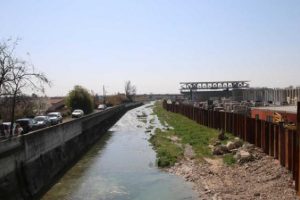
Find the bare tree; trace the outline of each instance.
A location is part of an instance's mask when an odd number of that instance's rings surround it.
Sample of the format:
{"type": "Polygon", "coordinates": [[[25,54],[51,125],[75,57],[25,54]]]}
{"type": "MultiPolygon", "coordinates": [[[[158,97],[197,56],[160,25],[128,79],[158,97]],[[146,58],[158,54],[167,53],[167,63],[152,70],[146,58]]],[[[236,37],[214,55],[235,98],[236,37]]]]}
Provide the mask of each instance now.
{"type": "Polygon", "coordinates": [[[13,42],[11,41],[13,40],[9,39],[5,41],[0,43],[0,96],[5,95],[8,93],[9,93],[9,83],[12,79],[12,71],[14,66],[13,65],[14,61],[13,54],[18,41],[19,40],[17,40],[13,42]]]}
{"type": "Polygon", "coordinates": [[[130,83],[132,82],[128,80],[128,81],[125,82],[125,94],[129,101],[133,101],[133,97],[135,96],[136,92],[136,87],[130,83]]]}
{"type": "Polygon", "coordinates": [[[17,44],[18,39],[10,45],[10,40],[5,41],[7,42],[0,43],[0,95],[8,96],[12,100],[11,119],[10,135],[12,136],[13,124],[15,113],[16,100],[18,96],[22,94],[24,89],[30,89],[34,91],[40,91],[44,93],[44,84],[50,85],[50,82],[46,76],[41,72],[37,72],[32,64],[24,60],[18,59],[14,54],[14,50],[17,44]]]}

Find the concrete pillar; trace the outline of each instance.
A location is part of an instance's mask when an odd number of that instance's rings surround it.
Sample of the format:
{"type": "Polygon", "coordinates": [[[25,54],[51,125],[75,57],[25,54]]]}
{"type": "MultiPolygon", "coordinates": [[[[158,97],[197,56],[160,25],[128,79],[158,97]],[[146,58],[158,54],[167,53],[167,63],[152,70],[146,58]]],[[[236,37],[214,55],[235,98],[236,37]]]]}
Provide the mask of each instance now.
{"type": "Polygon", "coordinates": [[[278,99],[281,104],[282,91],[280,88],[278,91],[279,92],[278,95],[279,93],[278,99]]]}
{"type": "Polygon", "coordinates": [[[292,89],[289,89],[289,94],[290,104],[292,100],[292,89]]]}
{"type": "Polygon", "coordinates": [[[279,92],[277,88],[276,91],[276,102],[279,102],[279,92]]]}
{"type": "Polygon", "coordinates": [[[274,87],[273,94],[274,94],[273,99],[274,104],[276,101],[276,89],[274,87]]]}
{"type": "Polygon", "coordinates": [[[292,94],[293,98],[293,104],[295,105],[294,99],[295,101],[295,90],[297,89],[293,88],[293,96],[292,94]]]}
{"type": "Polygon", "coordinates": [[[277,88],[276,90],[276,102],[280,101],[279,100],[279,93],[277,88]]]}
{"type": "Polygon", "coordinates": [[[275,97],[275,102],[279,101],[277,99],[277,89],[275,89],[275,95],[274,99],[275,97]]]}

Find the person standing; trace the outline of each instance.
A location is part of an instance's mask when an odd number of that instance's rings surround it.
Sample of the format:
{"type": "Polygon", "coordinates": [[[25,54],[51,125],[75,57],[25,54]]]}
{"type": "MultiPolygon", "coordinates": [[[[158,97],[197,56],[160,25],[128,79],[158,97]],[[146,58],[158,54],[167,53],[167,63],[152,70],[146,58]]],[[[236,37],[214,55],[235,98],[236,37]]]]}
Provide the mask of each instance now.
{"type": "Polygon", "coordinates": [[[20,126],[21,125],[17,123],[15,129],[15,135],[17,136],[22,134],[23,130],[24,129],[20,126]]]}

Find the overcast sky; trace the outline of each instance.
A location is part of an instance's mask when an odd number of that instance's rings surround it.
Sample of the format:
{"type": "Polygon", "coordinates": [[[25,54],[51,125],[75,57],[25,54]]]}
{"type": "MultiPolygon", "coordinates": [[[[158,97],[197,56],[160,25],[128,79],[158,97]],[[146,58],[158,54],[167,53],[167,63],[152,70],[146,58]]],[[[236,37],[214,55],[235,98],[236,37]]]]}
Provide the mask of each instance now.
{"type": "Polygon", "coordinates": [[[64,95],[75,85],[79,84],[102,95],[102,84],[110,94],[124,91],[124,81],[129,80],[135,84],[139,93],[179,93],[179,82],[186,81],[251,80],[250,86],[284,87],[291,85],[300,86],[300,0],[293,0],[183,0],[109,0],[104,1],[96,0],[43,0],[11,0],[1,2],[0,23],[0,39],[21,37],[22,40],[17,50],[17,55],[22,57],[30,52],[32,62],[52,80],[53,86],[45,91],[49,96],[64,95]]]}

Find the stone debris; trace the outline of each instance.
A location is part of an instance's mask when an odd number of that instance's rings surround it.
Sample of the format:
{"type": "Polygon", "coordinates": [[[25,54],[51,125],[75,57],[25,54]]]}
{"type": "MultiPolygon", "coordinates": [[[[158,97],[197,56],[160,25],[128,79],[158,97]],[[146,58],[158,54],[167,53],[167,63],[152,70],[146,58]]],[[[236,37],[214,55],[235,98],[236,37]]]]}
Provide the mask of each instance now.
{"type": "Polygon", "coordinates": [[[239,152],[238,150],[234,157],[237,161],[237,162],[241,164],[244,163],[249,162],[254,160],[254,157],[247,151],[243,150],[239,150],[239,152]]]}
{"type": "Polygon", "coordinates": [[[167,170],[169,172],[181,176],[188,182],[193,182],[194,188],[199,193],[199,199],[220,199],[229,200],[236,199],[257,200],[262,199],[283,200],[299,200],[294,189],[294,183],[292,179],[292,174],[289,172],[271,157],[265,154],[258,148],[254,147],[251,154],[245,150],[240,148],[239,151],[242,157],[253,155],[254,159],[250,162],[246,162],[242,164],[236,164],[232,166],[227,166],[223,164],[222,158],[210,159],[206,159],[203,161],[199,161],[196,159],[183,159],[167,170]]]}
{"type": "Polygon", "coordinates": [[[299,200],[294,189],[295,186],[290,172],[280,165],[278,161],[263,153],[262,150],[249,143],[244,144],[238,137],[224,145],[219,144],[215,146],[213,145],[210,146],[214,155],[222,155],[228,153],[232,153],[238,162],[232,166],[228,166],[223,163],[222,157],[218,156],[217,158],[211,159],[205,158],[204,160],[200,161],[196,159],[190,159],[190,155],[187,151],[193,151],[191,146],[185,146],[184,158],[172,167],[165,169],[169,172],[181,176],[188,182],[193,182],[194,188],[198,193],[201,200],[216,199],[236,199],[259,200],[257,199],[288,200],[299,200]]]}
{"type": "Polygon", "coordinates": [[[226,144],[226,146],[229,152],[230,151],[233,149],[235,149],[235,145],[234,142],[230,141],[226,144]]]}
{"type": "Polygon", "coordinates": [[[222,129],[221,128],[219,135],[218,134],[218,139],[222,141],[222,140],[226,140],[228,138],[225,134],[224,130],[222,129]]]}
{"type": "Polygon", "coordinates": [[[227,147],[228,146],[222,145],[218,145],[220,146],[215,146],[213,149],[213,155],[222,155],[228,153],[229,153],[229,151],[227,147]]]}
{"type": "Polygon", "coordinates": [[[221,142],[218,140],[217,140],[211,145],[216,146],[221,145],[221,142]]]}
{"type": "Polygon", "coordinates": [[[242,147],[243,143],[240,139],[234,139],[233,141],[229,141],[226,145],[229,151],[234,150],[232,149],[236,149],[242,147]]]}
{"type": "Polygon", "coordinates": [[[185,144],[184,153],[184,157],[188,159],[194,159],[196,155],[192,148],[193,147],[189,144],[185,144]]]}

